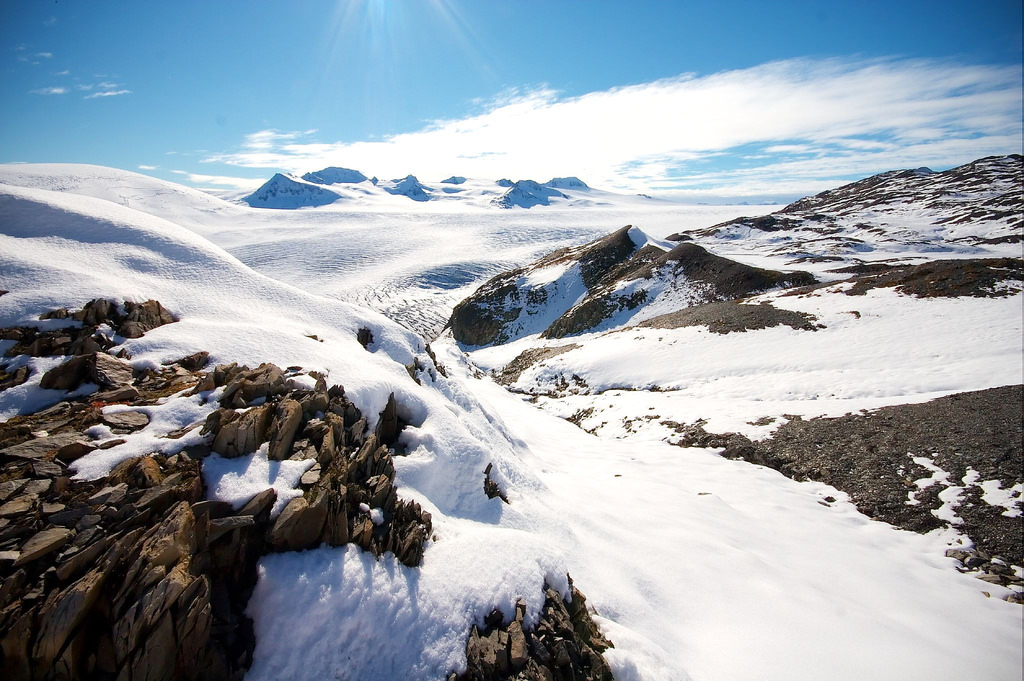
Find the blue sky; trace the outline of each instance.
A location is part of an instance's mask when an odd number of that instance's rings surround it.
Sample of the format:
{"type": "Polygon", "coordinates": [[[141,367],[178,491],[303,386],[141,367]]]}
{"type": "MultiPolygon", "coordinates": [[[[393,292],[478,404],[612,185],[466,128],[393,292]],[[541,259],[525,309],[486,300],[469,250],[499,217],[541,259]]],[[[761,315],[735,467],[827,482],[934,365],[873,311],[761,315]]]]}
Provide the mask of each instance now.
{"type": "Polygon", "coordinates": [[[245,188],[277,171],[301,172],[337,164],[389,179],[411,172],[432,180],[451,175],[545,179],[575,173],[597,187],[653,192],[694,200],[792,198],[896,166],[949,167],[988,154],[1021,152],[1021,5],[1020,1],[780,2],[566,2],[459,0],[355,0],[340,2],[11,2],[0,3],[0,162],[86,162],[134,170],[199,187],[245,188]]]}

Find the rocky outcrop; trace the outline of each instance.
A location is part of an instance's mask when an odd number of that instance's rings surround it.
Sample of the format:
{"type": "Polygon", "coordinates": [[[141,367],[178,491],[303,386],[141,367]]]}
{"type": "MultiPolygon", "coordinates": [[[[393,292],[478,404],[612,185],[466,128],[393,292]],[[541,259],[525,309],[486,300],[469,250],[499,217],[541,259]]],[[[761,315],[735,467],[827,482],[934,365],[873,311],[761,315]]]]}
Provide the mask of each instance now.
{"type": "Polygon", "coordinates": [[[240,679],[250,660],[253,647],[251,624],[244,616],[245,603],[256,578],[256,564],[269,511],[235,516],[227,505],[204,501],[198,463],[185,455],[129,459],[104,478],[91,481],[71,480],[57,449],[29,462],[6,451],[0,454],[4,510],[0,511],[0,564],[0,646],[5,679],[240,679]]]}
{"type": "MultiPolygon", "coordinates": [[[[71,398],[36,413],[13,417],[0,425],[0,657],[4,679],[241,679],[250,663],[256,641],[244,608],[257,579],[256,562],[265,553],[354,543],[378,556],[390,550],[406,566],[420,565],[425,541],[431,536],[431,517],[414,502],[398,500],[392,450],[366,428],[366,420],[338,386],[328,387],[323,376],[313,373],[314,383],[293,381],[299,370],[264,364],[254,369],[229,363],[202,372],[209,355],[200,352],[159,368],[134,371],[121,360],[97,350],[71,358],[49,379],[54,389],[68,390],[88,379],[107,389],[84,398],[71,398]],[[140,410],[104,408],[116,402],[142,407],[190,388],[197,394],[223,387],[220,406],[204,424],[208,444],[188,447],[173,456],[151,455],[125,460],[102,479],[74,480],[67,465],[96,449],[114,447],[150,421],[140,410]],[[302,495],[291,500],[275,519],[270,516],[277,494],[269,488],[236,510],[224,502],[206,500],[199,462],[213,450],[240,456],[263,446],[275,458],[313,461],[301,481],[302,495]],[[84,430],[102,424],[116,436],[95,442],[84,430]]],[[[94,301],[78,312],[55,311],[56,319],[78,315],[83,324],[132,323],[145,330],[167,314],[159,304],[129,307],[123,315],[107,301],[94,301]]],[[[400,406],[392,394],[379,420],[378,434],[394,444],[401,430],[400,406]]],[[[2,328],[0,335],[21,339],[34,332],[2,328]]],[[[201,425],[195,424],[163,436],[172,440],[201,425]]],[[[67,348],[74,338],[50,343],[47,348],[67,348]]],[[[41,336],[37,334],[15,347],[27,349],[41,336]]]]}
{"type": "Polygon", "coordinates": [[[351,542],[378,555],[391,551],[404,565],[417,566],[422,558],[423,544],[433,531],[430,515],[414,502],[399,500],[394,482],[393,449],[401,429],[398,405],[393,393],[379,417],[376,433],[366,433],[366,419],[346,397],[342,386],[328,387],[320,375],[313,390],[291,387],[281,369],[269,363],[252,370],[234,365],[218,366],[211,374],[212,380],[198,384],[197,389],[211,389],[224,386],[220,408],[209,415],[201,431],[211,438],[211,450],[228,457],[250,454],[265,444],[270,460],[315,460],[313,466],[302,479],[304,494],[290,501],[269,529],[268,548],[279,551],[309,549],[325,543],[334,547],[351,542]]]}
{"type": "Polygon", "coordinates": [[[852,286],[843,291],[848,295],[864,295],[867,291],[877,288],[895,288],[902,293],[923,298],[946,297],[999,297],[1013,295],[1024,287],[1024,260],[1017,258],[937,260],[917,265],[890,265],[878,263],[840,268],[834,272],[855,274],[852,286]]]}
{"type": "Polygon", "coordinates": [[[601,633],[588,612],[584,595],[573,586],[570,578],[570,598],[566,602],[557,591],[545,585],[545,601],[537,625],[531,629],[525,629],[526,604],[518,600],[514,618],[506,623],[501,612],[497,609],[485,618],[483,627],[473,626],[466,646],[467,668],[462,674],[449,676],[449,681],[486,681],[510,679],[530,681],[610,681],[614,678],[601,653],[613,646],[601,633]]]}
{"type": "Polygon", "coordinates": [[[657,301],[660,309],[680,310],[707,303],[736,300],[770,289],[811,285],[816,279],[803,271],[783,272],[753,267],[712,254],[697,244],[685,243],[666,251],[661,245],[649,241],[644,234],[629,225],[597,241],[576,248],[557,251],[528,266],[495,277],[454,308],[449,324],[455,340],[470,346],[501,344],[538,332],[542,338],[558,338],[631,325],[646,306],[657,301]]]}
{"type": "Polygon", "coordinates": [[[705,326],[713,333],[723,334],[768,328],[784,325],[797,330],[817,331],[816,318],[810,314],[777,308],[765,301],[757,305],[742,304],[736,301],[727,301],[694,306],[642,321],[636,326],[652,328],[669,329],[693,326],[705,326]]]}

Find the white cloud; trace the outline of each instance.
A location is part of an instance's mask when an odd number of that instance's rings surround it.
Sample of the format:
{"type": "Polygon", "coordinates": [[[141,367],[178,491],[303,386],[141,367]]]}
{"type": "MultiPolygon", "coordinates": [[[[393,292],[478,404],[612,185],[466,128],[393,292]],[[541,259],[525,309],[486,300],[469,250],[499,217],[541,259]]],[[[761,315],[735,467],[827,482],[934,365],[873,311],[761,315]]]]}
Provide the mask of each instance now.
{"type": "Polygon", "coordinates": [[[140,164],[136,167],[141,170],[150,171],[159,169],[159,166],[149,165],[144,164],[140,164]]]}
{"type": "Polygon", "coordinates": [[[126,89],[121,89],[117,90],[105,90],[97,91],[85,96],[84,99],[93,99],[103,97],[119,96],[122,95],[129,94],[133,91],[126,89]]]}
{"type": "Polygon", "coordinates": [[[66,94],[69,90],[65,87],[61,87],[48,87],[34,90],[30,91],[31,94],[44,95],[57,95],[66,94]]]}
{"type": "Polygon", "coordinates": [[[398,177],[410,172],[429,178],[456,173],[479,177],[543,178],[574,173],[594,185],[637,192],[657,186],[674,191],[687,191],[698,176],[709,188],[717,182],[705,169],[733,167],[740,160],[764,156],[761,174],[751,172],[749,191],[830,180],[839,172],[860,175],[903,165],[955,165],[986,154],[1021,150],[1021,68],[1017,66],[979,66],[939,60],[790,60],[700,77],[688,75],[566,98],[545,87],[531,92],[508,91],[478,115],[436,122],[420,130],[373,141],[323,143],[310,139],[311,133],[264,130],[248,135],[237,151],[209,156],[204,161],[299,172],[340,164],[384,177],[398,177]],[[817,166],[790,166],[780,162],[795,153],[809,155],[817,166]],[[821,165],[816,158],[838,156],[842,163],[821,165]]]}
{"type": "Polygon", "coordinates": [[[176,169],[169,172],[185,177],[189,182],[200,185],[205,184],[231,188],[241,190],[254,190],[264,183],[265,179],[255,179],[216,175],[198,174],[176,169]]]}
{"type": "Polygon", "coordinates": [[[33,55],[37,58],[40,58],[49,59],[53,57],[53,54],[49,52],[40,52],[33,55]]]}

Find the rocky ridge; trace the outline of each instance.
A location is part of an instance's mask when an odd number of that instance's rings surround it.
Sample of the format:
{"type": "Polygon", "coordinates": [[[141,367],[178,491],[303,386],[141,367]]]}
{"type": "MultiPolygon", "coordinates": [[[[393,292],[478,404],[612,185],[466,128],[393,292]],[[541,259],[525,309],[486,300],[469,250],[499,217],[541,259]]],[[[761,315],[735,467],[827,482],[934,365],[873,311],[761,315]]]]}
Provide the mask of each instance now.
{"type": "Polygon", "coordinates": [[[988,157],[939,173],[926,168],[886,172],[797,201],[767,216],[738,218],[707,228],[677,233],[667,238],[676,241],[696,240],[702,243],[726,242],[766,254],[789,256],[793,264],[810,261],[862,261],[861,256],[883,248],[894,253],[909,251],[979,253],[1001,244],[1018,244],[1024,239],[1024,191],[1024,159],[1018,154],[999,157],[988,157]]]}
{"type": "Polygon", "coordinates": [[[748,266],[713,254],[696,244],[684,243],[670,249],[650,241],[639,231],[628,225],[606,237],[579,247],[558,250],[530,265],[494,277],[454,308],[449,324],[455,339],[464,345],[479,346],[505,343],[536,332],[543,338],[561,338],[582,333],[624,326],[650,316],[664,314],[699,304],[738,299],[768,289],[812,284],[815,278],[805,272],[780,272],[748,266]]]}

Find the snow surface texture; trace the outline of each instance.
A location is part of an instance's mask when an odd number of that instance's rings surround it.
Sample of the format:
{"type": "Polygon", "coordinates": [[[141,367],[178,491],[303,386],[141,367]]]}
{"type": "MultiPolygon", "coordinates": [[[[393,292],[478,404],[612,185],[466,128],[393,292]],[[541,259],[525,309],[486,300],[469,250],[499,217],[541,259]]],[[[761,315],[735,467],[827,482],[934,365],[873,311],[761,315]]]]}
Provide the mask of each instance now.
{"type": "MultiPolygon", "coordinates": [[[[418,386],[403,368],[415,358],[429,366],[421,339],[380,315],[330,297],[343,281],[408,290],[439,253],[455,250],[464,262],[487,262],[464,282],[471,287],[498,261],[528,262],[551,243],[528,243],[550,220],[567,218],[555,241],[577,244],[637,219],[621,219],[629,204],[537,216],[534,211],[442,212],[398,213],[389,208],[348,213],[333,207],[295,212],[255,210],[204,198],[193,203],[188,190],[146,179],[133,188],[132,175],[106,168],[0,168],[0,182],[17,176],[16,186],[0,184],[0,269],[7,294],[0,297],[0,325],[31,324],[43,310],[80,305],[93,297],[160,301],[181,319],[124,344],[137,361],[158,362],[209,349],[213,361],[270,362],[324,371],[372,419],[393,390],[409,425],[400,436],[409,456],[396,458],[398,492],[432,512],[436,535],[417,570],[346,547],[267,556],[250,607],[258,637],[252,679],[392,678],[439,679],[464,664],[465,635],[495,606],[511,617],[516,598],[526,598],[531,620],[540,609],[544,580],[565,592],[567,571],[600,615],[596,619],[616,647],[606,654],[617,679],[842,679],[1021,678],[1021,608],[980,594],[979,583],[943,556],[949,538],[898,531],[862,516],[832,487],[788,480],[775,472],[700,450],[681,450],[654,438],[598,439],[481,378],[453,342],[442,340],[432,346],[451,378],[421,372],[418,386]],[[322,244],[348,242],[333,266],[311,271],[322,244]],[[512,503],[485,498],[482,487],[485,464],[512,503]],[[341,274],[361,252],[370,260],[360,277],[341,274]],[[367,352],[355,339],[359,327],[371,328],[375,340],[367,352]],[[394,248],[410,252],[388,272],[380,267],[394,248]],[[139,196],[128,207],[116,196],[127,191],[139,196]],[[402,227],[398,246],[381,242],[402,227]],[[228,253],[243,253],[260,274],[228,253]],[[113,176],[120,189],[103,188],[113,176]]],[[[229,471],[212,460],[205,479],[227,500],[251,483],[244,472],[263,465],[258,453],[229,471]]],[[[1006,355],[1004,336],[1018,323],[1006,308],[940,309],[958,326],[962,314],[1011,316],[995,333],[991,355],[1006,355]]],[[[687,221],[707,220],[716,213],[662,208],[647,214],[660,237],[687,221]]],[[[776,305],[823,305],[824,322],[842,329],[839,295],[774,301],[776,305]]],[[[181,415],[151,424],[154,430],[187,425],[203,406],[168,399],[167,412],[181,415]]],[[[835,371],[831,390],[850,397],[871,392],[866,381],[835,371]]],[[[863,313],[895,303],[881,293],[847,303],[863,313]]],[[[727,410],[728,394],[704,403],[703,416],[727,410]]],[[[697,362],[735,361],[735,353],[706,351],[697,362]]],[[[983,356],[970,371],[980,381],[993,360],[983,356]]],[[[831,356],[799,359],[825,370],[831,356]]],[[[740,380],[745,366],[737,360],[731,372],[740,380]]],[[[935,388],[933,379],[921,375],[922,390],[935,388]]],[[[940,390],[958,389],[952,374],[940,390]]],[[[896,390],[871,399],[900,399],[896,390]]],[[[986,584],[994,597],[1006,591],[986,584]]]]}

